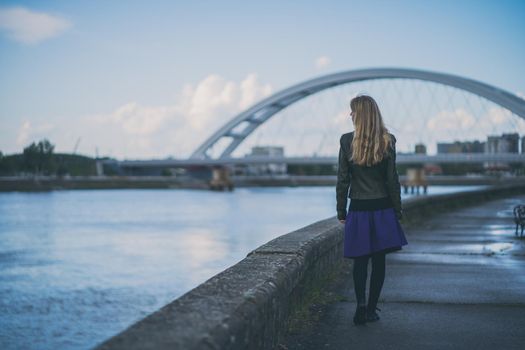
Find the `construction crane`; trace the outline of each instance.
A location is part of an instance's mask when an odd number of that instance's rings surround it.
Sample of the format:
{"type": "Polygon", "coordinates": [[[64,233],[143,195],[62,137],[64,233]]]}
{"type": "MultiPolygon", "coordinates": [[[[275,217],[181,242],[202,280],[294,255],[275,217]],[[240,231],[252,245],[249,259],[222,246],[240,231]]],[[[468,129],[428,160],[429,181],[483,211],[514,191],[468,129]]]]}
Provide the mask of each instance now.
{"type": "Polygon", "coordinates": [[[76,142],[74,147],[73,152],[72,154],[75,155],[77,151],[81,138],[82,137],[79,137],[76,142]]]}

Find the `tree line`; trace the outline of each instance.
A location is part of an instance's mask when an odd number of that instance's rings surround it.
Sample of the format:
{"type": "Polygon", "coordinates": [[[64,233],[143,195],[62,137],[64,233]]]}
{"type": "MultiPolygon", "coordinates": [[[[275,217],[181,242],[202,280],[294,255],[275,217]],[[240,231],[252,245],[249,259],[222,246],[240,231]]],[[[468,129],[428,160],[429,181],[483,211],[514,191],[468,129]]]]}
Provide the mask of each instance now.
{"type": "Polygon", "coordinates": [[[54,153],[55,145],[51,143],[48,139],[43,139],[37,142],[33,142],[22,150],[24,151],[20,154],[4,155],[0,150],[0,176],[31,175],[63,176],[68,175],[96,175],[96,170],[95,159],[88,157],[71,154],[58,154],[54,153]]]}

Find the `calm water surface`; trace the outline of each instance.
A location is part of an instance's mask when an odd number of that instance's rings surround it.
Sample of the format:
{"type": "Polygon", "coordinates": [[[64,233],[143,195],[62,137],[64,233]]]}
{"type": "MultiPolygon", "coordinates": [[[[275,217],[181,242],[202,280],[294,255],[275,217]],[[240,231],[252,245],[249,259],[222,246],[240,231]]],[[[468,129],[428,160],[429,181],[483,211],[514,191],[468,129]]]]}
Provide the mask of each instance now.
{"type": "MultiPolygon", "coordinates": [[[[317,187],[239,188],[232,192],[213,192],[194,190],[76,190],[41,193],[0,193],[0,349],[84,349],[91,348],[178,297],[214,275],[243,259],[248,252],[276,237],[325,218],[335,216],[335,186],[317,187]]],[[[429,194],[451,192],[482,187],[482,186],[429,187],[429,194]]]]}

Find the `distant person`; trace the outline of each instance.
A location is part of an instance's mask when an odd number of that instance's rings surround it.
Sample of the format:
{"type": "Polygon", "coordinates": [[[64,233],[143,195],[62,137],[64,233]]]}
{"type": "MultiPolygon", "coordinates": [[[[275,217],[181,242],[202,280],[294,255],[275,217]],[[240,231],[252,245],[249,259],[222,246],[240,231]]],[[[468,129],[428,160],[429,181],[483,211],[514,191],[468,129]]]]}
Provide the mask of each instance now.
{"type": "Polygon", "coordinates": [[[365,95],[359,95],[350,101],[351,115],[355,130],[342,135],[340,139],[339,161],[336,190],[337,208],[337,217],[344,225],[344,258],[353,258],[353,279],[357,304],[353,320],[356,325],[379,320],[377,304],[385,278],[385,254],[403,249],[401,247],[408,244],[403,229],[400,224],[403,215],[401,203],[400,185],[396,168],[396,139],[384,125],[378,105],[372,97],[365,95]],[[368,305],[366,302],[365,293],[369,257],[372,261],[368,305]],[[347,214],[347,198],[351,199],[347,214]]]}

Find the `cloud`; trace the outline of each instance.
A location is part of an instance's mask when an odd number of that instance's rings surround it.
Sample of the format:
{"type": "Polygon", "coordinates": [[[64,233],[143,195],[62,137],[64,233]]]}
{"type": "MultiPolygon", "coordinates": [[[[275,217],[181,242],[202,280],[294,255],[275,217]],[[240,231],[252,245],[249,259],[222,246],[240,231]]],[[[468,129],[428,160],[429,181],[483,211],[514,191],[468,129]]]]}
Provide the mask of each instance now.
{"type": "Polygon", "coordinates": [[[463,108],[458,108],[452,111],[446,110],[440,112],[433,117],[428,119],[427,123],[427,128],[432,131],[438,131],[455,130],[460,129],[467,130],[475,125],[476,122],[474,117],[463,108]]]}
{"type": "Polygon", "coordinates": [[[0,30],[5,31],[8,37],[18,42],[26,44],[35,44],[42,41],[59,35],[71,26],[71,22],[62,18],[41,12],[32,11],[22,7],[8,8],[0,9],[0,30]]]}
{"type": "Polygon", "coordinates": [[[31,125],[30,121],[25,121],[20,128],[16,141],[17,146],[21,146],[25,145],[28,141],[30,132],[31,125]]]}
{"type": "Polygon", "coordinates": [[[315,67],[318,69],[322,69],[330,65],[331,63],[331,59],[327,56],[321,56],[315,60],[315,67]]]}
{"type": "Polygon", "coordinates": [[[517,96],[525,100],[525,93],[520,91],[517,91],[516,94],[517,96]]]}
{"type": "MultiPolygon", "coordinates": [[[[127,103],[108,113],[85,116],[80,124],[71,126],[79,136],[93,141],[92,149],[97,146],[101,152],[114,157],[148,158],[172,155],[177,158],[187,157],[209,136],[238,113],[271,94],[273,90],[270,84],[261,84],[256,73],[249,73],[241,82],[230,81],[217,74],[211,74],[196,84],[186,84],[173,104],[161,106],[145,106],[135,102],[127,103]]],[[[66,143],[72,143],[74,137],[72,136],[66,143]]]]}
{"type": "Polygon", "coordinates": [[[210,75],[204,79],[194,87],[191,85],[186,85],[183,91],[182,102],[179,106],[187,117],[189,123],[196,129],[201,129],[208,126],[216,120],[218,116],[224,116],[229,115],[231,118],[236,113],[249,107],[262,98],[269,96],[273,90],[270,84],[261,84],[258,80],[256,73],[251,73],[239,83],[229,81],[218,75],[214,74],[210,75]]]}
{"type": "Polygon", "coordinates": [[[107,116],[103,115],[98,117],[99,121],[106,119],[109,121],[121,126],[126,133],[132,135],[149,135],[159,130],[165,120],[175,113],[177,109],[172,106],[150,107],[141,106],[134,102],[123,105],[107,116]]]}
{"type": "Polygon", "coordinates": [[[272,92],[272,88],[270,84],[261,85],[258,81],[257,74],[253,73],[247,76],[240,84],[240,90],[241,98],[239,104],[239,109],[245,109],[249,107],[262,97],[269,96],[272,92]]]}
{"type": "Polygon", "coordinates": [[[26,120],[22,124],[19,129],[16,140],[16,144],[20,147],[26,147],[29,143],[38,141],[44,138],[46,138],[50,131],[56,128],[53,124],[46,122],[36,125],[37,126],[32,125],[30,121],[26,120]]]}
{"type": "Polygon", "coordinates": [[[511,118],[512,114],[509,110],[503,108],[497,107],[493,107],[489,109],[488,114],[489,121],[497,125],[502,124],[507,121],[511,118]]]}

